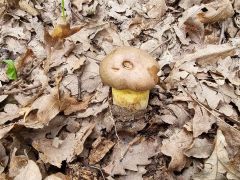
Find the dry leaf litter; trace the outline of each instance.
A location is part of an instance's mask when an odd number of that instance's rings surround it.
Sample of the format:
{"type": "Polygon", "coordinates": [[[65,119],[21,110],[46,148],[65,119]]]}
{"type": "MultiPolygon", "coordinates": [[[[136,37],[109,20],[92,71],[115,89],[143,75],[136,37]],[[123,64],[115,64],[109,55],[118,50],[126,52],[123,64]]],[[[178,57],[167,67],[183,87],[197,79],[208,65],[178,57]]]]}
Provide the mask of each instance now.
{"type": "Polygon", "coordinates": [[[61,9],[61,1],[49,0],[0,0],[0,162],[0,179],[31,180],[65,180],[76,179],[92,180],[96,179],[123,180],[194,179],[198,180],[207,179],[240,179],[240,127],[240,1],[220,0],[135,0],[131,1],[115,0],[65,0],[66,24],[62,24],[61,9]],[[113,106],[109,87],[103,85],[99,75],[99,64],[106,55],[116,48],[123,46],[132,46],[143,49],[154,56],[158,62],[161,70],[159,71],[160,83],[152,90],[147,110],[136,114],[122,111],[113,106]],[[6,67],[1,61],[6,59],[13,59],[18,73],[18,78],[14,81],[7,80],[6,67]]]}

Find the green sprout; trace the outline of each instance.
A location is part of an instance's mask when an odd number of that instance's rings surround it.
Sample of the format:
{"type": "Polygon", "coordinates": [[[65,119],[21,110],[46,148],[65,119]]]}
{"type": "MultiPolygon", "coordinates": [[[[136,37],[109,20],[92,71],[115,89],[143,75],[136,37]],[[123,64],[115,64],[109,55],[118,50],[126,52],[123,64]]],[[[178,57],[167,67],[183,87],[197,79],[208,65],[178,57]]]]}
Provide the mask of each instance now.
{"type": "Polygon", "coordinates": [[[14,64],[14,61],[9,59],[10,60],[3,60],[3,62],[7,64],[7,68],[6,72],[7,76],[10,80],[16,80],[17,78],[17,71],[14,64]]]}
{"type": "Polygon", "coordinates": [[[65,5],[65,1],[63,0],[62,1],[61,5],[62,11],[62,16],[65,20],[66,18],[65,5]]]}

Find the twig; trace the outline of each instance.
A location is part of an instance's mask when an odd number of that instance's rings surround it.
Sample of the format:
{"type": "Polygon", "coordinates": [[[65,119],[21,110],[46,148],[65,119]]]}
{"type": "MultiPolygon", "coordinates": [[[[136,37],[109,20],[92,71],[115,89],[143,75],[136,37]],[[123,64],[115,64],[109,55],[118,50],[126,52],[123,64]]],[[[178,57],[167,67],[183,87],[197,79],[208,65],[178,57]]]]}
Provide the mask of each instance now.
{"type": "MultiPolygon", "coordinates": [[[[213,111],[221,115],[224,115],[222,114],[216,110],[214,109],[208,110],[210,109],[206,107],[208,106],[200,102],[191,95],[182,85],[180,85],[185,93],[186,93],[196,102],[207,111],[211,114],[218,120],[221,122],[227,123],[224,121],[224,120],[217,116],[211,111],[213,111]]],[[[232,118],[230,118],[226,116],[225,116],[227,119],[234,123],[238,125],[240,125],[240,122],[232,118]]]]}
{"type": "Polygon", "coordinates": [[[81,92],[81,88],[82,84],[81,81],[81,77],[84,71],[86,64],[85,62],[81,67],[80,70],[80,72],[77,77],[78,81],[78,96],[77,97],[78,101],[82,100],[81,92]]]}
{"type": "Polygon", "coordinates": [[[161,43],[151,51],[148,53],[153,53],[155,51],[160,47],[171,40],[171,38],[170,38],[165,41],[161,43]]]}
{"type": "Polygon", "coordinates": [[[123,153],[121,159],[120,157],[120,161],[124,158],[128,151],[131,146],[138,142],[141,138],[142,137],[138,135],[138,136],[135,137],[132,141],[128,143],[128,145],[126,149],[123,153]]]}
{"type": "Polygon", "coordinates": [[[37,85],[30,86],[23,89],[18,89],[6,92],[2,91],[4,92],[0,92],[0,95],[7,95],[16,94],[26,91],[34,89],[39,87],[43,84],[35,84],[37,85]]]}

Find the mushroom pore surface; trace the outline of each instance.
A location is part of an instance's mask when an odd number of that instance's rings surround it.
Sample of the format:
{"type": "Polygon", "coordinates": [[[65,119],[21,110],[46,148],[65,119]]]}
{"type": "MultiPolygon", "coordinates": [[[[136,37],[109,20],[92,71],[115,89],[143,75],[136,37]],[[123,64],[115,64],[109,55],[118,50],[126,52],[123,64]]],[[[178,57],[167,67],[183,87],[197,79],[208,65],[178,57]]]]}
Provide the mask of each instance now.
{"type": "Polygon", "coordinates": [[[105,84],[120,90],[124,89],[128,89],[136,91],[143,91],[148,90],[154,87],[158,82],[158,78],[157,74],[159,70],[159,66],[156,60],[146,52],[142,50],[136,48],[130,47],[122,47],[116,49],[112,52],[101,62],[100,67],[100,75],[103,82],[105,84]]]}

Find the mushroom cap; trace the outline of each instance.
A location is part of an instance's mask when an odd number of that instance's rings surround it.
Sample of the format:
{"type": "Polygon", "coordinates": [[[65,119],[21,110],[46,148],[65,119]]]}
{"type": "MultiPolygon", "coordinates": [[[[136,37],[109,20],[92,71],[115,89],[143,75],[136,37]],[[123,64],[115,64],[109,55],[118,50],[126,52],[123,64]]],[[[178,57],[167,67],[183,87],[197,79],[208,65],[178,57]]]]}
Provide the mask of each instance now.
{"type": "Polygon", "coordinates": [[[146,51],[131,47],[122,47],[116,49],[113,51],[103,59],[100,65],[100,76],[104,84],[105,84],[120,90],[124,89],[128,89],[136,91],[143,91],[152,89],[158,82],[158,78],[157,74],[159,70],[159,66],[156,60],[150,55],[146,51]]]}

